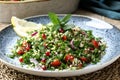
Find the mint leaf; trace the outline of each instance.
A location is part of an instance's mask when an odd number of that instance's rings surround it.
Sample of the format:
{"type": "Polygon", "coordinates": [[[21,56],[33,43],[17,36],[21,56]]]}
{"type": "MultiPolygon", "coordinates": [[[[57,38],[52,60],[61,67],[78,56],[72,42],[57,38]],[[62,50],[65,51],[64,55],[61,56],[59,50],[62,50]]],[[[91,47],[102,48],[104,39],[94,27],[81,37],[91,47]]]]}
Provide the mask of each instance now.
{"type": "Polygon", "coordinates": [[[66,25],[64,25],[66,26],[62,28],[65,30],[67,30],[75,27],[75,25],[73,24],[68,24],[66,25]]]}
{"type": "Polygon", "coordinates": [[[51,30],[52,32],[57,30],[61,27],[58,25],[54,25],[51,30]]]}
{"type": "Polygon", "coordinates": [[[69,14],[62,18],[64,19],[60,20],[58,16],[54,13],[50,12],[48,15],[50,19],[54,26],[53,25],[51,31],[53,31],[57,30],[61,27],[64,27],[62,28],[66,30],[72,28],[74,26],[72,25],[69,26],[65,24],[69,21],[69,20],[71,17],[71,15],[69,14]]]}
{"type": "Polygon", "coordinates": [[[61,23],[57,20],[59,20],[58,16],[54,13],[50,12],[48,15],[51,21],[54,25],[59,25],[61,23]]]}
{"type": "Polygon", "coordinates": [[[65,24],[68,22],[71,17],[71,14],[67,14],[61,21],[62,22],[65,24]]]}

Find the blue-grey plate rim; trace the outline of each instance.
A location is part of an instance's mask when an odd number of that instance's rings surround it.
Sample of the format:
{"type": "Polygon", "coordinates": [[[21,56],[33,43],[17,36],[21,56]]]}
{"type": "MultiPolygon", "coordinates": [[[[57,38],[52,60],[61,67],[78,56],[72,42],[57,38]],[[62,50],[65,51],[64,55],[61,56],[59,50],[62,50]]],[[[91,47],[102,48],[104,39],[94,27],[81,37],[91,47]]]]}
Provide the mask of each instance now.
{"type": "MultiPolygon", "coordinates": [[[[110,58],[112,59],[103,64],[99,64],[95,65],[85,68],[78,70],[63,71],[41,71],[29,69],[16,66],[15,65],[8,62],[0,58],[1,61],[10,67],[22,72],[24,72],[30,74],[41,76],[52,77],[62,77],[71,76],[75,76],[84,74],[96,71],[101,69],[109,65],[115,61],[120,57],[120,52],[119,55],[115,56],[116,57],[110,58]]],[[[94,18],[88,16],[80,15],[71,15],[74,17],[85,17],[90,19],[99,21],[104,22],[104,21],[94,18]]],[[[29,19],[42,16],[47,16],[47,14],[43,15],[40,15],[24,18],[28,20],[29,19]]],[[[59,16],[63,16],[67,14],[58,14],[59,16]]],[[[11,26],[11,24],[9,25],[4,29],[2,31],[11,26]]],[[[112,26],[114,26],[108,23],[106,24],[108,24],[112,26]]],[[[2,53],[1,51],[0,53],[2,53]]]]}

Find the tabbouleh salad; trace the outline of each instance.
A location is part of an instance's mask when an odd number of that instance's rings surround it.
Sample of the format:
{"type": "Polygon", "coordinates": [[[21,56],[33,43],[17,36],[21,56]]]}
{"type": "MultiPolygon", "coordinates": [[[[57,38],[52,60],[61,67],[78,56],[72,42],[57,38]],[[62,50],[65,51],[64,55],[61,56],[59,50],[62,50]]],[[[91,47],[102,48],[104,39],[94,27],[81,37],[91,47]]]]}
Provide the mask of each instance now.
{"type": "Polygon", "coordinates": [[[59,19],[57,15],[53,13],[49,13],[49,17],[52,23],[51,25],[48,24],[44,26],[41,30],[37,30],[30,32],[28,32],[29,36],[25,37],[21,37],[17,42],[15,46],[12,51],[13,54],[10,56],[11,58],[18,57],[19,61],[22,65],[28,65],[36,69],[43,70],[56,70],[73,69],[75,70],[80,69],[91,63],[97,63],[101,59],[101,55],[105,53],[106,44],[101,41],[101,38],[97,38],[93,35],[91,30],[84,30],[79,27],[73,26],[75,25],[67,24],[67,23],[69,20],[71,16],[72,15],[67,15],[61,19],[59,19]]]}

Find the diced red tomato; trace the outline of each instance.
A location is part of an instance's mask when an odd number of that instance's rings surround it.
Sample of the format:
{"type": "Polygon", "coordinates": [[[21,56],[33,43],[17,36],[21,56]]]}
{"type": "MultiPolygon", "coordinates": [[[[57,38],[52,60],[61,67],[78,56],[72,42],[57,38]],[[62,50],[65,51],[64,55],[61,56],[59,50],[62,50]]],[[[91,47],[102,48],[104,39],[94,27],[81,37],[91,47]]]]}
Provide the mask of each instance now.
{"type": "Polygon", "coordinates": [[[46,56],[50,56],[50,52],[48,51],[44,54],[46,54],[46,56]]]}
{"type": "Polygon", "coordinates": [[[21,48],[17,53],[20,55],[24,54],[24,52],[21,48]]]}
{"type": "Polygon", "coordinates": [[[51,61],[51,66],[52,66],[56,67],[61,65],[61,64],[60,60],[56,59],[52,62],[51,61]]]}
{"type": "Polygon", "coordinates": [[[95,48],[98,48],[99,47],[99,43],[95,40],[92,40],[92,43],[95,48]]]}
{"type": "Polygon", "coordinates": [[[46,70],[47,68],[44,64],[42,67],[43,70],[46,70]]]}
{"type": "Polygon", "coordinates": [[[23,41],[22,44],[22,46],[26,46],[28,44],[27,41],[23,41]]]}
{"type": "Polygon", "coordinates": [[[44,57],[41,61],[42,63],[46,63],[46,59],[44,57]]]}
{"type": "Polygon", "coordinates": [[[28,52],[31,48],[30,49],[30,44],[28,43],[25,48],[28,52]]]}
{"type": "Polygon", "coordinates": [[[23,62],[24,61],[22,57],[20,57],[19,60],[19,62],[23,62]]]}
{"type": "Polygon", "coordinates": [[[65,34],[62,38],[63,40],[67,40],[67,36],[65,34]]]}
{"type": "Polygon", "coordinates": [[[27,51],[28,51],[32,48],[30,48],[31,46],[28,42],[24,41],[23,40],[22,47],[27,51]]]}
{"type": "Polygon", "coordinates": [[[42,37],[43,40],[46,39],[46,36],[43,32],[42,37]]]}
{"type": "Polygon", "coordinates": [[[86,62],[87,60],[87,58],[85,57],[80,57],[81,60],[86,62]]]}
{"type": "Polygon", "coordinates": [[[71,63],[74,59],[74,56],[70,55],[72,54],[67,54],[65,57],[65,61],[70,61],[71,63]]]}

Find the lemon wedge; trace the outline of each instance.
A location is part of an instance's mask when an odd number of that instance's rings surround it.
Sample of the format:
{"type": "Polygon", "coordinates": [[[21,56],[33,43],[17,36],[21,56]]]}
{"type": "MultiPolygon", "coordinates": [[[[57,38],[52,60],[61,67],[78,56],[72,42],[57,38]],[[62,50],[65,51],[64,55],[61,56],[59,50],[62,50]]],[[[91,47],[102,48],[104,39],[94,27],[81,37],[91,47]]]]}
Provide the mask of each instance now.
{"type": "Polygon", "coordinates": [[[23,19],[18,18],[14,16],[11,18],[11,23],[13,26],[14,31],[21,37],[22,37],[28,36],[28,33],[26,32],[28,32],[41,29],[44,27],[46,27],[41,24],[38,24],[33,22],[27,21],[23,19]]]}

